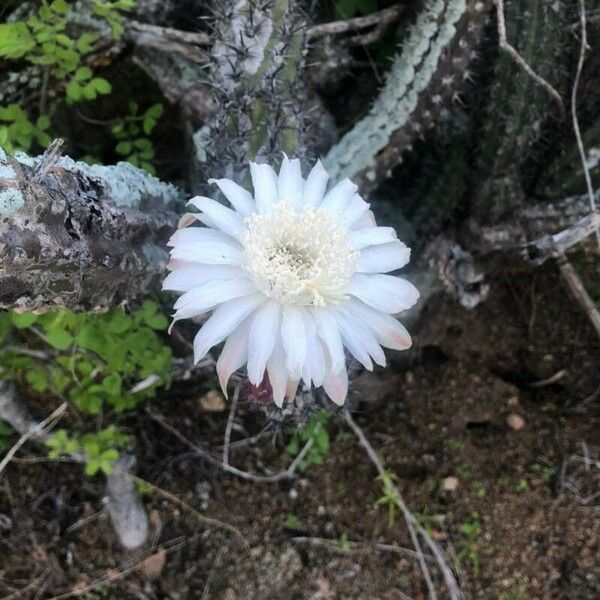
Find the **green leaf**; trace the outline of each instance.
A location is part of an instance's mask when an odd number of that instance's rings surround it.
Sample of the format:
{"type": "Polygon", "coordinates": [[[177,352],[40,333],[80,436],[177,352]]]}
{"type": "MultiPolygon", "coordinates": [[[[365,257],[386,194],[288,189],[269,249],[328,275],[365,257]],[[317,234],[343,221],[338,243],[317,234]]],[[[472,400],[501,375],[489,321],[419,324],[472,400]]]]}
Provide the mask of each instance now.
{"type": "Polygon", "coordinates": [[[94,88],[97,93],[101,95],[106,95],[111,93],[112,87],[110,83],[105,79],[100,77],[96,77],[90,81],[90,85],[94,88]]]}
{"type": "Polygon", "coordinates": [[[66,87],[66,93],[68,99],[75,102],[80,100],[82,96],[82,89],[76,81],[72,80],[66,87]]]}
{"type": "Polygon", "coordinates": [[[74,81],[81,82],[89,80],[93,74],[92,70],[89,67],[85,66],[77,69],[73,77],[74,81]]]}
{"type": "Polygon", "coordinates": [[[56,42],[60,44],[64,47],[67,48],[71,48],[73,47],[75,43],[71,38],[64,34],[58,34],[55,38],[56,42]]]}
{"type": "Polygon", "coordinates": [[[0,24],[0,56],[9,59],[18,59],[24,56],[37,45],[25,23],[21,22],[15,23],[8,23],[0,24]]]}
{"type": "Polygon", "coordinates": [[[49,344],[55,348],[59,350],[64,350],[70,347],[73,341],[73,336],[64,329],[58,327],[47,330],[46,334],[46,338],[49,344]]]}
{"type": "Polygon", "coordinates": [[[36,391],[40,393],[46,390],[48,385],[46,372],[40,369],[36,369],[27,372],[25,377],[28,384],[36,391]]]}
{"type": "Polygon", "coordinates": [[[48,115],[40,115],[37,120],[36,123],[36,127],[41,130],[47,130],[50,125],[50,119],[48,115]]]}
{"type": "Polygon", "coordinates": [[[85,32],[78,39],[76,43],[78,49],[80,53],[85,54],[91,52],[93,48],[93,44],[99,39],[100,35],[95,33],[85,32]]]}
{"type": "Polygon", "coordinates": [[[69,10],[69,4],[64,0],[54,0],[50,5],[50,9],[56,13],[62,15],[66,14],[69,10]]]}
{"type": "Polygon", "coordinates": [[[126,156],[130,154],[132,150],[132,143],[127,141],[121,141],[116,145],[115,150],[117,153],[123,156],[126,156]]]}
{"type": "Polygon", "coordinates": [[[12,322],[15,327],[19,329],[23,329],[28,327],[37,321],[38,315],[31,313],[16,313],[12,312],[11,315],[12,322]]]}
{"type": "Polygon", "coordinates": [[[118,373],[113,373],[103,379],[103,387],[106,392],[111,395],[116,396],[121,395],[122,385],[122,379],[118,373]]]}

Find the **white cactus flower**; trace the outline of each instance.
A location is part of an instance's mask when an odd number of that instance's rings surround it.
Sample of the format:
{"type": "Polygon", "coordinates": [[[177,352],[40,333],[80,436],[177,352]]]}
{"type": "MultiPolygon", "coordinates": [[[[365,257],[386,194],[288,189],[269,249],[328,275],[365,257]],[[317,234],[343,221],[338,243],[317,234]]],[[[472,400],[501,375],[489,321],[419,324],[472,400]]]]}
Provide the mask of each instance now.
{"type": "Polygon", "coordinates": [[[281,406],[286,395],[293,398],[299,381],[321,387],[336,404],[343,404],[349,387],[344,348],[370,371],[374,363],[385,366],[383,347],[399,350],[409,349],[412,339],[404,327],[392,315],[412,307],[420,295],[408,280],[386,274],[408,264],[411,250],[398,239],[393,228],[376,226],[374,215],[348,178],[326,191],[329,176],[319,161],[304,180],[299,160],[284,157],[278,177],[270,165],[249,163],[255,195],[228,179],[212,180],[231,204],[231,209],[208,197],[194,197],[189,203],[199,210],[182,222],[199,221],[205,226],[181,228],[170,239],[172,261],[163,289],[183,293],[175,304],[174,321],[212,313],[194,339],[195,362],[201,360],[213,346],[225,341],[216,366],[224,393],[231,374],[246,364],[250,383],[260,386],[266,371],[276,405],[281,406]]]}

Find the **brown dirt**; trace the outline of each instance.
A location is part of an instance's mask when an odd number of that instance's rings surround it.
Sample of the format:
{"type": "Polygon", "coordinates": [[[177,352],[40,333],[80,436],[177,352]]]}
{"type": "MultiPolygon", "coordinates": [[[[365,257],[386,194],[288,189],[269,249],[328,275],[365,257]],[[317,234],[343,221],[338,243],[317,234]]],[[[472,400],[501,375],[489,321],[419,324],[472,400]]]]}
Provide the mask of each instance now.
{"type": "MultiPolygon", "coordinates": [[[[600,598],[600,469],[585,466],[576,456],[599,459],[600,445],[598,386],[600,382],[598,339],[550,267],[530,276],[494,281],[489,301],[470,313],[441,298],[427,307],[412,356],[397,355],[388,369],[360,376],[351,390],[357,419],[397,480],[406,502],[439,541],[460,556],[462,584],[469,597],[485,600],[570,599],[593,600],[600,598]],[[445,492],[444,479],[456,477],[458,488],[445,492]]],[[[102,479],[85,479],[76,464],[22,461],[42,454],[32,446],[0,478],[0,597],[47,598],[82,589],[100,580],[116,576],[115,581],[97,583],[83,598],[152,599],[364,599],[427,598],[415,561],[410,556],[374,550],[373,541],[412,547],[400,518],[389,528],[385,511],[375,505],[381,490],[371,463],[340,422],[331,422],[332,447],[323,465],[312,467],[291,483],[254,484],[224,475],[196,457],[143,413],[125,421],[137,434],[140,475],[181,498],[204,515],[236,526],[250,543],[248,549],[231,534],[198,522],[192,513],[155,494],[145,497],[154,529],[150,545],[137,554],[121,551],[102,508],[102,479]],[[292,540],[296,536],[337,540],[342,536],[361,544],[354,552],[292,540]],[[298,532],[283,527],[287,515],[295,515],[299,524],[298,532]]],[[[226,414],[202,412],[197,396],[175,394],[153,405],[190,440],[220,444],[226,414]]],[[[232,452],[234,465],[258,472],[265,466],[275,470],[288,462],[278,436],[232,452]]],[[[234,432],[236,438],[259,431],[264,424],[256,414],[244,415],[245,432],[234,432]]]]}

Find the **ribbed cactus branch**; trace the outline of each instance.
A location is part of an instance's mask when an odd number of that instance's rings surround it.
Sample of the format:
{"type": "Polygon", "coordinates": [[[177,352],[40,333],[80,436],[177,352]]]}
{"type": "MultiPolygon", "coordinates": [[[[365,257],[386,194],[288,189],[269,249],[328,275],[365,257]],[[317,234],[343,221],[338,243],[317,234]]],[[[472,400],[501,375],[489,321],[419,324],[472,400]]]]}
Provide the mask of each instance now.
{"type": "MultiPolygon", "coordinates": [[[[476,209],[480,218],[494,220],[518,207],[528,194],[527,171],[535,172],[537,166],[530,163],[537,160],[540,165],[547,163],[547,158],[542,157],[548,129],[556,131],[557,108],[554,98],[516,65],[511,57],[501,52],[497,58],[495,74],[480,134],[480,141],[477,153],[479,170],[474,180],[481,183],[476,193],[476,209]]],[[[534,2],[527,0],[512,0],[506,7],[507,37],[531,68],[565,96],[570,84],[571,71],[568,65],[569,52],[574,48],[565,39],[568,35],[569,12],[562,1],[541,0],[534,2]]],[[[564,144],[564,133],[559,143],[564,144]]]]}
{"type": "Polygon", "coordinates": [[[459,0],[430,0],[420,14],[408,35],[401,52],[396,58],[382,90],[367,116],[354,126],[330,151],[324,159],[325,165],[334,179],[348,177],[359,183],[362,189],[368,191],[375,188],[401,160],[402,155],[422,133],[435,124],[446,104],[456,98],[462,83],[468,76],[467,68],[475,53],[475,48],[490,2],[459,0]]]}
{"type": "Polygon", "coordinates": [[[302,80],[299,68],[303,57],[304,37],[300,12],[294,0],[228,0],[215,6],[214,44],[212,51],[210,83],[215,93],[216,108],[211,119],[194,136],[197,157],[202,177],[227,175],[237,179],[241,178],[249,159],[280,159],[281,150],[299,156],[304,154],[304,118],[302,80]]]}

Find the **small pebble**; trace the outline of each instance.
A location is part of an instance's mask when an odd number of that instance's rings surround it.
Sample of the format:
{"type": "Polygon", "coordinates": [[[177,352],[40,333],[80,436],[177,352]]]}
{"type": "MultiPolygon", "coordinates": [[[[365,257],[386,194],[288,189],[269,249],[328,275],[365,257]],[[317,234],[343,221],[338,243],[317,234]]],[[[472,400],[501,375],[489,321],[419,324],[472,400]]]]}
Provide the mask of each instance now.
{"type": "Polygon", "coordinates": [[[506,421],[509,427],[514,430],[517,431],[521,430],[525,425],[525,421],[521,416],[516,413],[510,413],[508,416],[506,421]]]}

